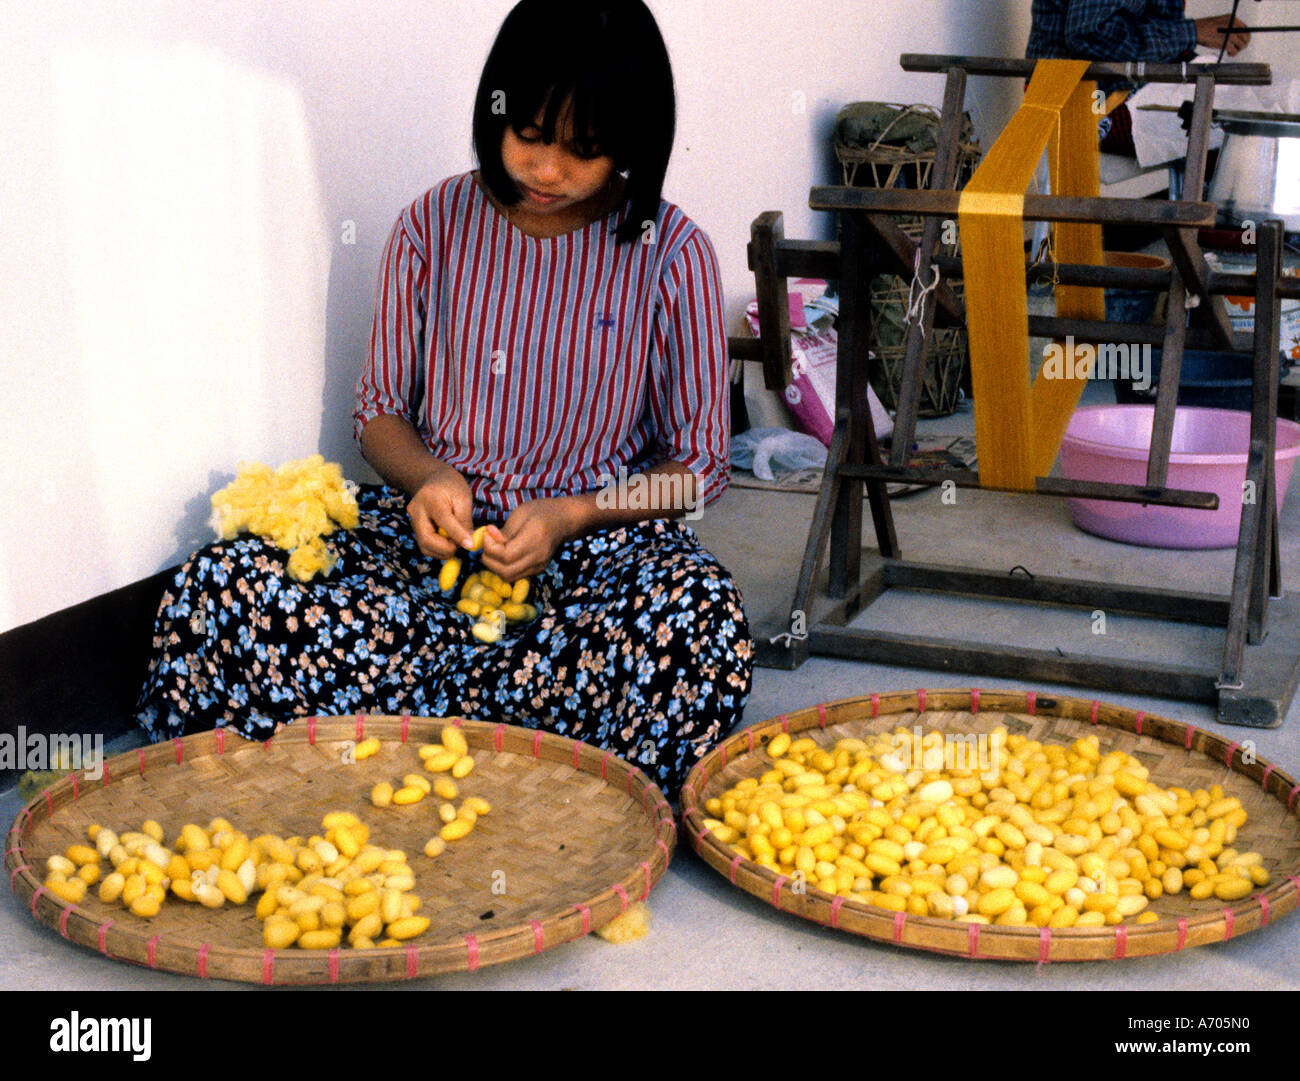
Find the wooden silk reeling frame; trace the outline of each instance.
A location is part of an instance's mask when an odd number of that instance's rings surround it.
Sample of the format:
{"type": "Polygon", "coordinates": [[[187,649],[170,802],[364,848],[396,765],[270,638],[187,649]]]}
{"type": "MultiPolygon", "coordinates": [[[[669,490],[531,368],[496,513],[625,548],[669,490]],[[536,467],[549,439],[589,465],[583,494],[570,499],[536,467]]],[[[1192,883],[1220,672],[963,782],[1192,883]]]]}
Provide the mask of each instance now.
{"type": "MultiPolygon", "coordinates": [[[[811,276],[839,282],[840,307],[835,425],[791,606],[773,618],[751,613],[759,664],[792,668],[814,653],[906,666],[989,674],[1215,702],[1224,722],[1260,726],[1280,724],[1300,677],[1300,601],[1280,597],[1274,474],[1280,300],[1300,294],[1300,280],[1281,278],[1281,222],[1259,222],[1256,274],[1215,272],[1199,250],[1197,229],[1215,224],[1214,206],[1204,202],[1117,199],[1099,197],[1093,82],[1134,78],[1124,63],[1033,61],[907,54],[904,70],[945,73],[946,82],[931,185],[927,190],[814,187],[808,204],[839,216],[839,241],[786,240],[778,211],[755,220],[748,254],[758,293],[760,339],[730,339],[732,357],[762,362],[768,388],[782,390],[792,379],[786,279],[811,276]],[[1257,500],[1243,507],[1230,595],[974,569],[903,561],[886,487],[890,482],[970,487],[1205,509],[1218,507],[1214,494],[1173,489],[1165,483],[1184,346],[1250,353],[1253,383],[1247,476],[1257,500]],[[891,587],[1120,613],[1221,627],[1224,650],[1219,663],[1180,664],[938,635],[922,636],[848,625],[854,617],[891,587]],[[1162,359],[1145,484],[1075,481],[1047,475],[1089,370],[1071,356],[1063,370],[1029,383],[1028,341],[1028,337],[1161,347],[1162,359]],[[965,324],[970,332],[979,469],[920,469],[909,464],[931,327],[965,324]],[[910,278],[919,267],[926,281],[939,272],[908,328],[897,415],[888,459],[877,445],[867,402],[872,279],[882,273],[910,278]],[[1031,79],[1025,102],[965,189],[958,193],[956,161],[968,74],[1031,79]],[[1171,271],[1104,266],[1099,243],[1102,223],[1159,229],[1170,249],[1171,271]],[[1167,291],[1169,317],[1164,326],[1104,322],[1103,288],[1167,291]],[[1053,258],[1027,266],[1023,248],[1023,221],[1052,222],[1056,231],[1053,258]],[[1256,299],[1254,335],[1233,334],[1222,297],[1243,294],[1256,299]],[[1055,315],[1027,315],[1026,282],[1049,281],[1057,286],[1055,315]],[[869,500],[879,557],[862,574],[863,495],[869,500]],[[1046,147],[1051,165],[1052,194],[1027,194],[1028,180],[1046,147]],[[951,258],[938,252],[941,226],[960,217],[963,255],[951,258]],[[903,232],[889,215],[920,215],[925,223],[919,242],[903,232]],[[824,592],[813,591],[823,557],[829,552],[824,592]],[[965,302],[950,285],[965,281],[965,302]]],[[[1186,164],[1187,192],[1202,191],[1215,83],[1263,86],[1272,80],[1267,64],[1145,65],[1146,81],[1196,84],[1186,164]]]]}

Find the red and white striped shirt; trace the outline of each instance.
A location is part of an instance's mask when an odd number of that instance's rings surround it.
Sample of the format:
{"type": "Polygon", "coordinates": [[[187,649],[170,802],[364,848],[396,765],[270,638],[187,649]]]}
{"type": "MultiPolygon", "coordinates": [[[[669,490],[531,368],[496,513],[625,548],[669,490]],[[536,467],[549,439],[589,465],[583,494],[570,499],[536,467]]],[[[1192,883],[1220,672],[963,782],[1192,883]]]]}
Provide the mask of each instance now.
{"type": "Polygon", "coordinates": [[[365,424],[379,414],[394,414],[411,421],[432,453],[464,474],[484,518],[498,519],[528,500],[595,491],[625,470],[634,474],[664,460],[678,460],[697,476],[698,507],[717,498],[728,484],[730,420],[727,345],[716,256],[708,237],[675,206],[662,201],[654,227],[632,243],[617,244],[611,229],[627,215],[627,205],[575,232],[552,238],[533,238],[518,230],[495,208],[469,173],[445,180],[412,203],[399,217],[384,253],[368,361],[358,381],[354,431],[358,440],[365,424]]]}

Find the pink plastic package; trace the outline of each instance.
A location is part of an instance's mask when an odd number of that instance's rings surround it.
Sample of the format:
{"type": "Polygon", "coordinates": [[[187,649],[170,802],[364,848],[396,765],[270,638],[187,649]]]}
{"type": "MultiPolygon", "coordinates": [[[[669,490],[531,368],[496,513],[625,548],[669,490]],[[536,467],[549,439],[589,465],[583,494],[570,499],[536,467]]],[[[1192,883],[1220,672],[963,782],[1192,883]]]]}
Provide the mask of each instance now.
{"type": "MultiPolygon", "coordinates": [[[[794,378],[782,395],[796,429],[814,437],[828,447],[832,436],[836,386],[837,334],[827,319],[818,319],[810,326],[804,308],[825,293],[826,282],[814,279],[791,280],[789,299],[794,378]]],[[[883,438],[892,432],[893,422],[874,392],[869,389],[869,401],[877,438],[883,438]]],[[[746,310],[747,324],[754,335],[759,336],[757,301],[751,301],[746,310]]]]}

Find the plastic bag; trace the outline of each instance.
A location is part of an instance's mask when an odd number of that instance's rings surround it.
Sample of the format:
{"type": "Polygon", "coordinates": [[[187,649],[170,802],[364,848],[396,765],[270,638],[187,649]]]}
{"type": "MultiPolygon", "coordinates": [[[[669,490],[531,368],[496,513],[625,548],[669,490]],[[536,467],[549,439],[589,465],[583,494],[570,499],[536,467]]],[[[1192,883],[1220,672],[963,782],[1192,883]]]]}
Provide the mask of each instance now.
{"type": "Polygon", "coordinates": [[[827,448],[815,437],[782,428],[755,428],[734,436],[731,441],[731,462],[733,466],[751,470],[758,479],[768,481],[774,480],[774,469],[787,472],[811,468],[824,468],[827,460],[827,448]]]}

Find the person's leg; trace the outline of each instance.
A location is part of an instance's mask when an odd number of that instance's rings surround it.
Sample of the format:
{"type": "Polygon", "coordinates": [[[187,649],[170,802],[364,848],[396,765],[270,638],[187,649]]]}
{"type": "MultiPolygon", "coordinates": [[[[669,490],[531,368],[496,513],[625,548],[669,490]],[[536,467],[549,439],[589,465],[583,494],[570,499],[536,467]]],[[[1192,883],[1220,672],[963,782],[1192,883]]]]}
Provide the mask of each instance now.
{"type": "Polygon", "coordinates": [[[460,616],[437,592],[438,562],[424,558],[414,544],[401,493],[385,487],[364,487],[359,494],[360,523],[354,530],[334,532],[326,541],[339,560],[330,574],[303,584],[286,575],[287,553],[254,536],[204,547],[184,566],[163,598],[156,626],[153,661],[137,707],[139,721],[155,741],[226,724],[253,738],[268,738],[278,724],[300,716],[376,712],[444,713],[448,705],[440,674],[469,640],[460,616]]]}
{"type": "Polygon", "coordinates": [[[731,577],[699,543],[693,531],[675,522],[656,521],[585,536],[564,546],[537,581],[539,618],[486,650],[471,671],[449,675],[461,692],[461,707],[468,717],[537,727],[609,749],[639,766],[674,799],[689,769],[738,723],[750,690],[753,646],[739,593],[731,577]]]}

